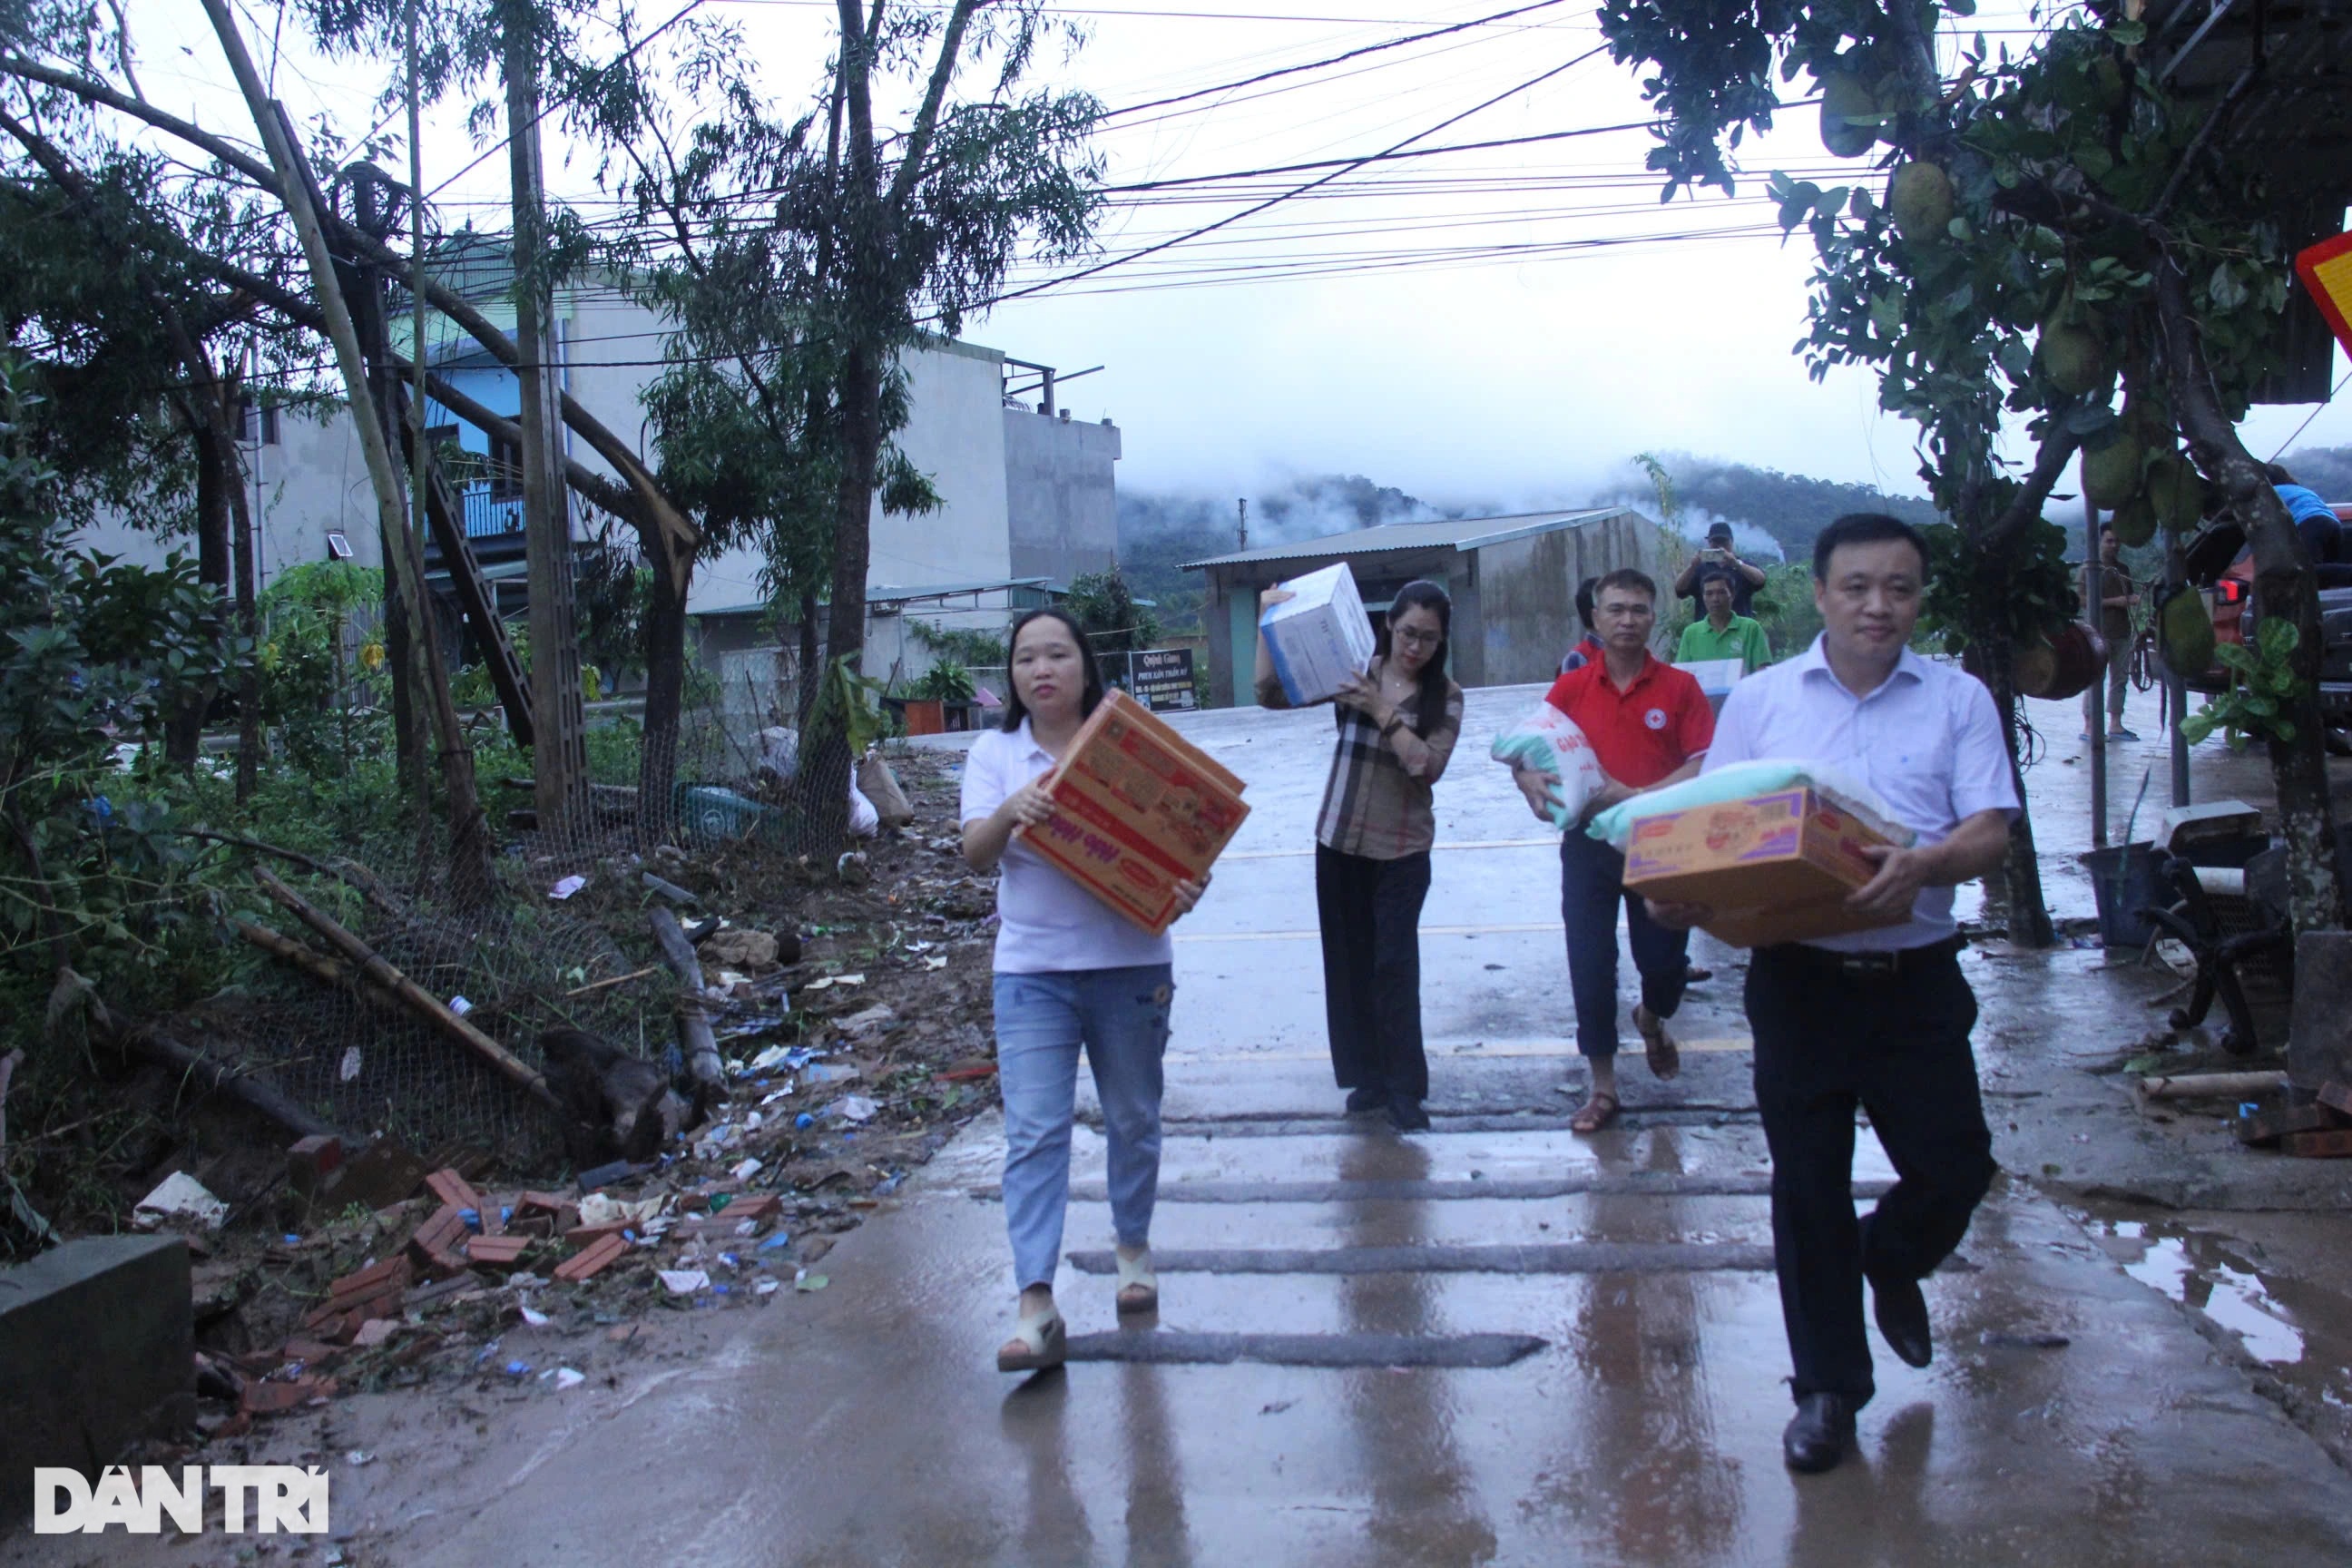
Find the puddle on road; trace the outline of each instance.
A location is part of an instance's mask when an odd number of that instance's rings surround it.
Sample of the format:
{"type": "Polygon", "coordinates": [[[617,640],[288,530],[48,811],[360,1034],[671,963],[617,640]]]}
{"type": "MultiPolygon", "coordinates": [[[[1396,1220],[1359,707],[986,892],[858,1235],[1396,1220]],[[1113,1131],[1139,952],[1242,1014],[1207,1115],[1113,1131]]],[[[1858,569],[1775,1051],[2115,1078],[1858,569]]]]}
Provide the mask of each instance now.
{"type": "MultiPolygon", "coordinates": [[[[2352,1453],[2352,1299],[2323,1284],[2267,1265],[2263,1250],[2182,1225],[2091,1214],[2078,1216],[2090,1236],[2130,1277],[2197,1311],[2211,1323],[2237,1337],[2246,1354],[2301,1398],[2305,1425],[2338,1455],[2352,1453]]],[[[2327,1245],[2323,1216],[2313,1215],[2312,1244],[2327,1245]]]]}

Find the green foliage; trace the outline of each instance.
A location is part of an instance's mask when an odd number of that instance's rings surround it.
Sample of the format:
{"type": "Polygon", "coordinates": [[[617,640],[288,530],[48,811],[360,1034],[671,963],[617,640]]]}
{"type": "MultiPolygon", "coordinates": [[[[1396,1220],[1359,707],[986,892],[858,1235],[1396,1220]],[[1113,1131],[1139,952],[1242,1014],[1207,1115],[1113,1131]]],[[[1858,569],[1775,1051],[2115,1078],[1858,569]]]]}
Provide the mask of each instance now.
{"type": "Polygon", "coordinates": [[[1923,531],[1929,545],[1928,577],[1914,642],[1958,656],[1976,638],[1998,629],[2016,647],[2029,646],[2077,617],[2081,608],[2076,569],[2066,562],[2069,534],[2053,523],[2042,520],[2029,525],[2011,549],[1992,560],[1971,549],[1957,526],[1939,523],[1923,531]]]}
{"type": "Polygon", "coordinates": [[[1804,561],[1787,561],[1767,567],[1767,583],[1753,595],[1752,606],[1756,617],[1764,628],[1776,658],[1785,658],[1808,648],[1822,628],[1822,619],[1815,602],[1810,558],[1804,561]]]}
{"type": "Polygon", "coordinates": [[[2225,731],[2232,746],[2257,739],[2292,744],[2299,734],[2290,712],[2304,686],[2290,664],[2301,637],[2293,622],[2274,618],[2259,623],[2252,649],[2242,644],[2218,644],[2214,654],[2232,675],[2231,687],[2182,721],[2182,734],[2192,743],[2201,742],[2218,729],[2225,731]]]}
{"type": "MultiPolygon", "coordinates": [[[[2112,366],[2133,391],[2158,394],[2167,383],[2155,277],[2167,266],[2191,279],[2196,331],[2225,413],[2236,418],[2263,372],[2289,279],[2277,235],[2263,220],[2264,171],[2225,157],[2195,157],[2205,110],[2179,103],[2137,58],[2142,24],[2084,8],[2061,11],[2045,37],[2021,56],[1964,35],[1973,0],[1937,0],[1917,8],[1874,0],[1769,5],[1727,13],[1705,0],[1607,0],[1601,19],[1616,58],[1654,67],[1643,90],[1664,117],[1650,164],[1666,176],[1666,195],[1691,185],[1733,186],[1728,154],[1747,130],[1770,126],[1778,78],[1852,82],[1880,112],[1872,132],[1898,150],[1891,163],[1932,163],[1934,190],[1905,197],[1906,234],[1868,184],[1822,184],[1775,173],[1769,182],[1785,231],[1805,230],[1816,249],[1809,334],[1799,345],[1817,378],[1837,364],[1866,365],[1880,376],[1880,405],[1919,426],[1922,479],[1969,545],[1990,544],[1957,611],[2001,616],[2021,634],[2048,632],[2015,611],[2036,599],[2053,614],[2061,599],[2038,581],[2046,550],[2018,550],[2007,529],[2037,502],[1995,457],[2004,418],[2022,420],[2034,442],[2059,453],[2113,429],[2112,366]],[[1963,69],[1954,81],[1937,62],[1938,28],[1950,26],[1963,69]]],[[[2137,437],[2171,438],[2168,416],[2137,437]]]]}
{"type": "Polygon", "coordinates": [[[1003,632],[965,627],[942,627],[911,616],[905,623],[918,643],[927,650],[967,667],[1003,668],[1006,658],[1006,637],[1003,632]]]}
{"type": "Polygon", "coordinates": [[[390,673],[375,623],[384,591],[383,572],[341,562],[312,562],[287,568],[261,594],[257,609],[263,630],[258,655],[261,721],[278,730],[289,754],[300,767],[314,772],[343,772],[361,749],[390,693],[390,673]]]}
{"type": "Polygon", "coordinates": [[[804,760],[811,752],[810,737],[834,731],[841,731],[850,757],[861,756],[868,747],[887,734],[890,723],[881,705],[885,691],[882,681],[858,673],[854,657],[845,655],[828,661],[820,679],[816,699],[803,742],[802,753],[804,760]]]}
{"type": "Polygon", "coordinates": [[[234,672],[248,652],[227,633],[217,597],[202,589],[187,562],[173,554],[161,570],[140,569],[71,546],[71,527],[58,514],[58,476],[32,454],[24,416],[35,401],[23,366],[0,354],[0,970],[52,977],[70,964],[92,980],[131,985],[139,966],[175,945],[186,949],[191,916],[178,896],[190,863],[161,782],[117,772],[114,747],[155,738],[165,718],[184,698],[234,672]]]}
{"type": "Polygon", "coordinates": [[[1161,637],[1161,627],[1152,607],[1137,602],[1118,565],[1108,572],[1080,575],[1073,581],[1062,605],[1077,622],[1097,656],[1151,647],[1161,637]]]}
{"type": "Polygon", "coordinates": [[[940,700],[946,702],[964,702],[971,700],[975,688],[971,673],[961,665],[951,660],[942,660],[932,665],[911,686],[910,694],[917,699],[940,700]]]}

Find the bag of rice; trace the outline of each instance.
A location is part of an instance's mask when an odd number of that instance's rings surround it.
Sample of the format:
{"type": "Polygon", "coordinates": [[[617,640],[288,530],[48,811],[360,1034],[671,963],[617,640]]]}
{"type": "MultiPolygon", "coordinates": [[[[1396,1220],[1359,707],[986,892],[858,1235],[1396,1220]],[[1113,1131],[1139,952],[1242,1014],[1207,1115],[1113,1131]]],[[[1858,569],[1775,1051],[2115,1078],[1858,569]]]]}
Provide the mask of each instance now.
{"type": "Polygon", "coordinates": [[[1549,812],[1555,825],[1564,830],[1572,829],[1583,815],[1588,801],[1605,783],[1605,774],[1582,731],[1549,701],[1538,701],[1531,714],[1497,735],[1489,752],[1494,759],[1506,764],[1551,775],[1559,781],[1555,793],[1559,803],[1549,812]]]}

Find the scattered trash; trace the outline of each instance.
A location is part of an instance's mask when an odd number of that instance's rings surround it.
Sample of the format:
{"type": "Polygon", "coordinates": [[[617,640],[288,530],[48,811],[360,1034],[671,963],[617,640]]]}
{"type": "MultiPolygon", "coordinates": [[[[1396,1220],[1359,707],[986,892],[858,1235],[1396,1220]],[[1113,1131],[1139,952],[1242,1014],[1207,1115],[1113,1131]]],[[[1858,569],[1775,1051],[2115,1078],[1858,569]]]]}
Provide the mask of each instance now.
{"type": "Polygon", "coordinates": [[[218,1230],[228,1215],[228,1206],[187,1173],[176,1173],[159,1184],[133,1208],[133,1227],[152,1231],[169,1219],[189,1221],[211,1230],[218,1230]]]}
{"type": "Polygon", "coordinates": [[[343,1456],[345,1464],[353,1467],[363,1467],[373,1462],[375,1457],[373,1453],[362,1450],[352,1450],[343,1456]]]}
{"type": "Polygon", "coordinates": [[[559,1392],[581,1385],[586,1381],[585,1373],[570,1367],[559,1367],[555,1373],[555,1386],[559,1392]]]}
{"type": "Polygon", "coordinates": [[[780,1230],[774,1235],[761,1242],[757,1250],[762,1252],[773,1251],[789,1245],[791,1238],[790,1235],[780,1230]]]}
{"type": "Polygon", "coordinates": [[[840,1020],[839,1026],[845,1037],[861,1041],[871,1038],[898,1019],[897,1012],[886,1005],[877,1004],[840,1020]]]}
{"type": "Polygon", "coordinates": [[[825,1109],[824,1115],[860,1124],[871,1120],[879,1110],[878,1103],[870,1097],[852,1094],[845,1097],[825,1109]]]}
{"type": "Polygon", "coordinates": [[[796,1115],[794,1121],[794,1126],[796,1130],[805,1130],[814,1125],[815,1117],[809,1112],[801,1112],[796,1115]]]}
{"type": "Polygon", "coordinates": [[[572,875],[562,879],[551,888],[549,896],[551,900],[568,900],[586,886],[588,879],[583,875],[572,875]]]}
{"type": "Polygon", "coordinates": [[[520,1360],[508,1362],[504,1369],[506,1374],[511,1377],[519,1378],[529,1375],[532,1369],[530,1363],[520,1360]]]}
{"type": "Polygon", "coordinates": [[[351,1046],[342,1053],[338,1070],[339,1081],[348,1083],[355,1080],[362,1071],[362,1058],[361,1047],[357,1046],[351,1046]]]}
{"type": "Polygon", "coordinates": [[[763,1163],[756,1158],[747,1157],[730,1168],[730,1174],[737,1182],[746,1182],[762,1168],[763,1163]]]}
{"type": "Polygon", "coordinates": [[[548,1315],[538,1310],[526,1302],[520,1306],[520,1313],[524,1323],[534,1328],[544,1328],[552,1321],[548,1315]]]}
{"type": "Polygon", "coordinates": [[[756,1282],[753,1288],[755,1295],[764,1297],[772,1294],[780,1288],[779,1281],[772,1278],[764,1278],[756,1282]]]}
{"type": "Polygon", "coordinates": [[[829,1285],[829,1277],[823,1275],[809,1275],[803,1270],[795,1272],[794,1288],[799,1292],[809,1293],[824,1289],[829,1285]]]}
{"type": "Polygon", "coordinates": [[[461,1017],[471,1012],[474,1005],[463,994],[451,997],[448,1006],[451,1013],[461,1017]]]}
{"type": "Polygon", "coordinates": [[[803,1076],[809,1083],[824,1083],[847,1081],[860,1078],[861,1070],[854,1065],[821,1062],[814,1062],[803,1069],[803,1076]]]}
{"type": "Polygon", "coordinates": [[[738,1065],[739,1075],[749,1076],[774,1069],[786,1064],[787,1048],[780,1045],[772,1045],[746,1062],[738,1065]]]}
{"type": "Polygon", "coordinates": [[[726,969],[762,972],[775,967],[779,960],[780,941],[772,934],[743,927],[727,927],[712,934],[700,945],[699,953],[704,963],[726,969]]]}
{"type": "Polygon", "coordinates": [[[690,1295],[709,1288],[710,1280],[706,1271],[698,1269],[657,1270],[657,1276],[667,1289],[674,1295],[690,1295]]]}
{"type": "Polygon", "coordinates": [[[864,984],[865,976],[862,972],[818,977],[801,988],[804,993],[824,991],[835,986],[858,985],[864,984]]]}

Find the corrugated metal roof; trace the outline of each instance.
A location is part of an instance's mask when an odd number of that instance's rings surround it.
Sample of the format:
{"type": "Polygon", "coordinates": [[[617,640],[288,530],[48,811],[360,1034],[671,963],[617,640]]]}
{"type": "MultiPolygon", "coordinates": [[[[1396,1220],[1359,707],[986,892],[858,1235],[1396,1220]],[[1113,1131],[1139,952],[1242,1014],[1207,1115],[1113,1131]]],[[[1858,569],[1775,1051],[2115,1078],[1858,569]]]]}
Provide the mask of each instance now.
{"type": "Polygon", "coordinates": [[[1642,515],[1626,507],[1608,507],[1414,523],[1386,524],[1184,563],[1182,569],[1397,552],[1440,548],[1472,549],[1566,528],[1577,527],[1619,515],[1642,515]]]}

